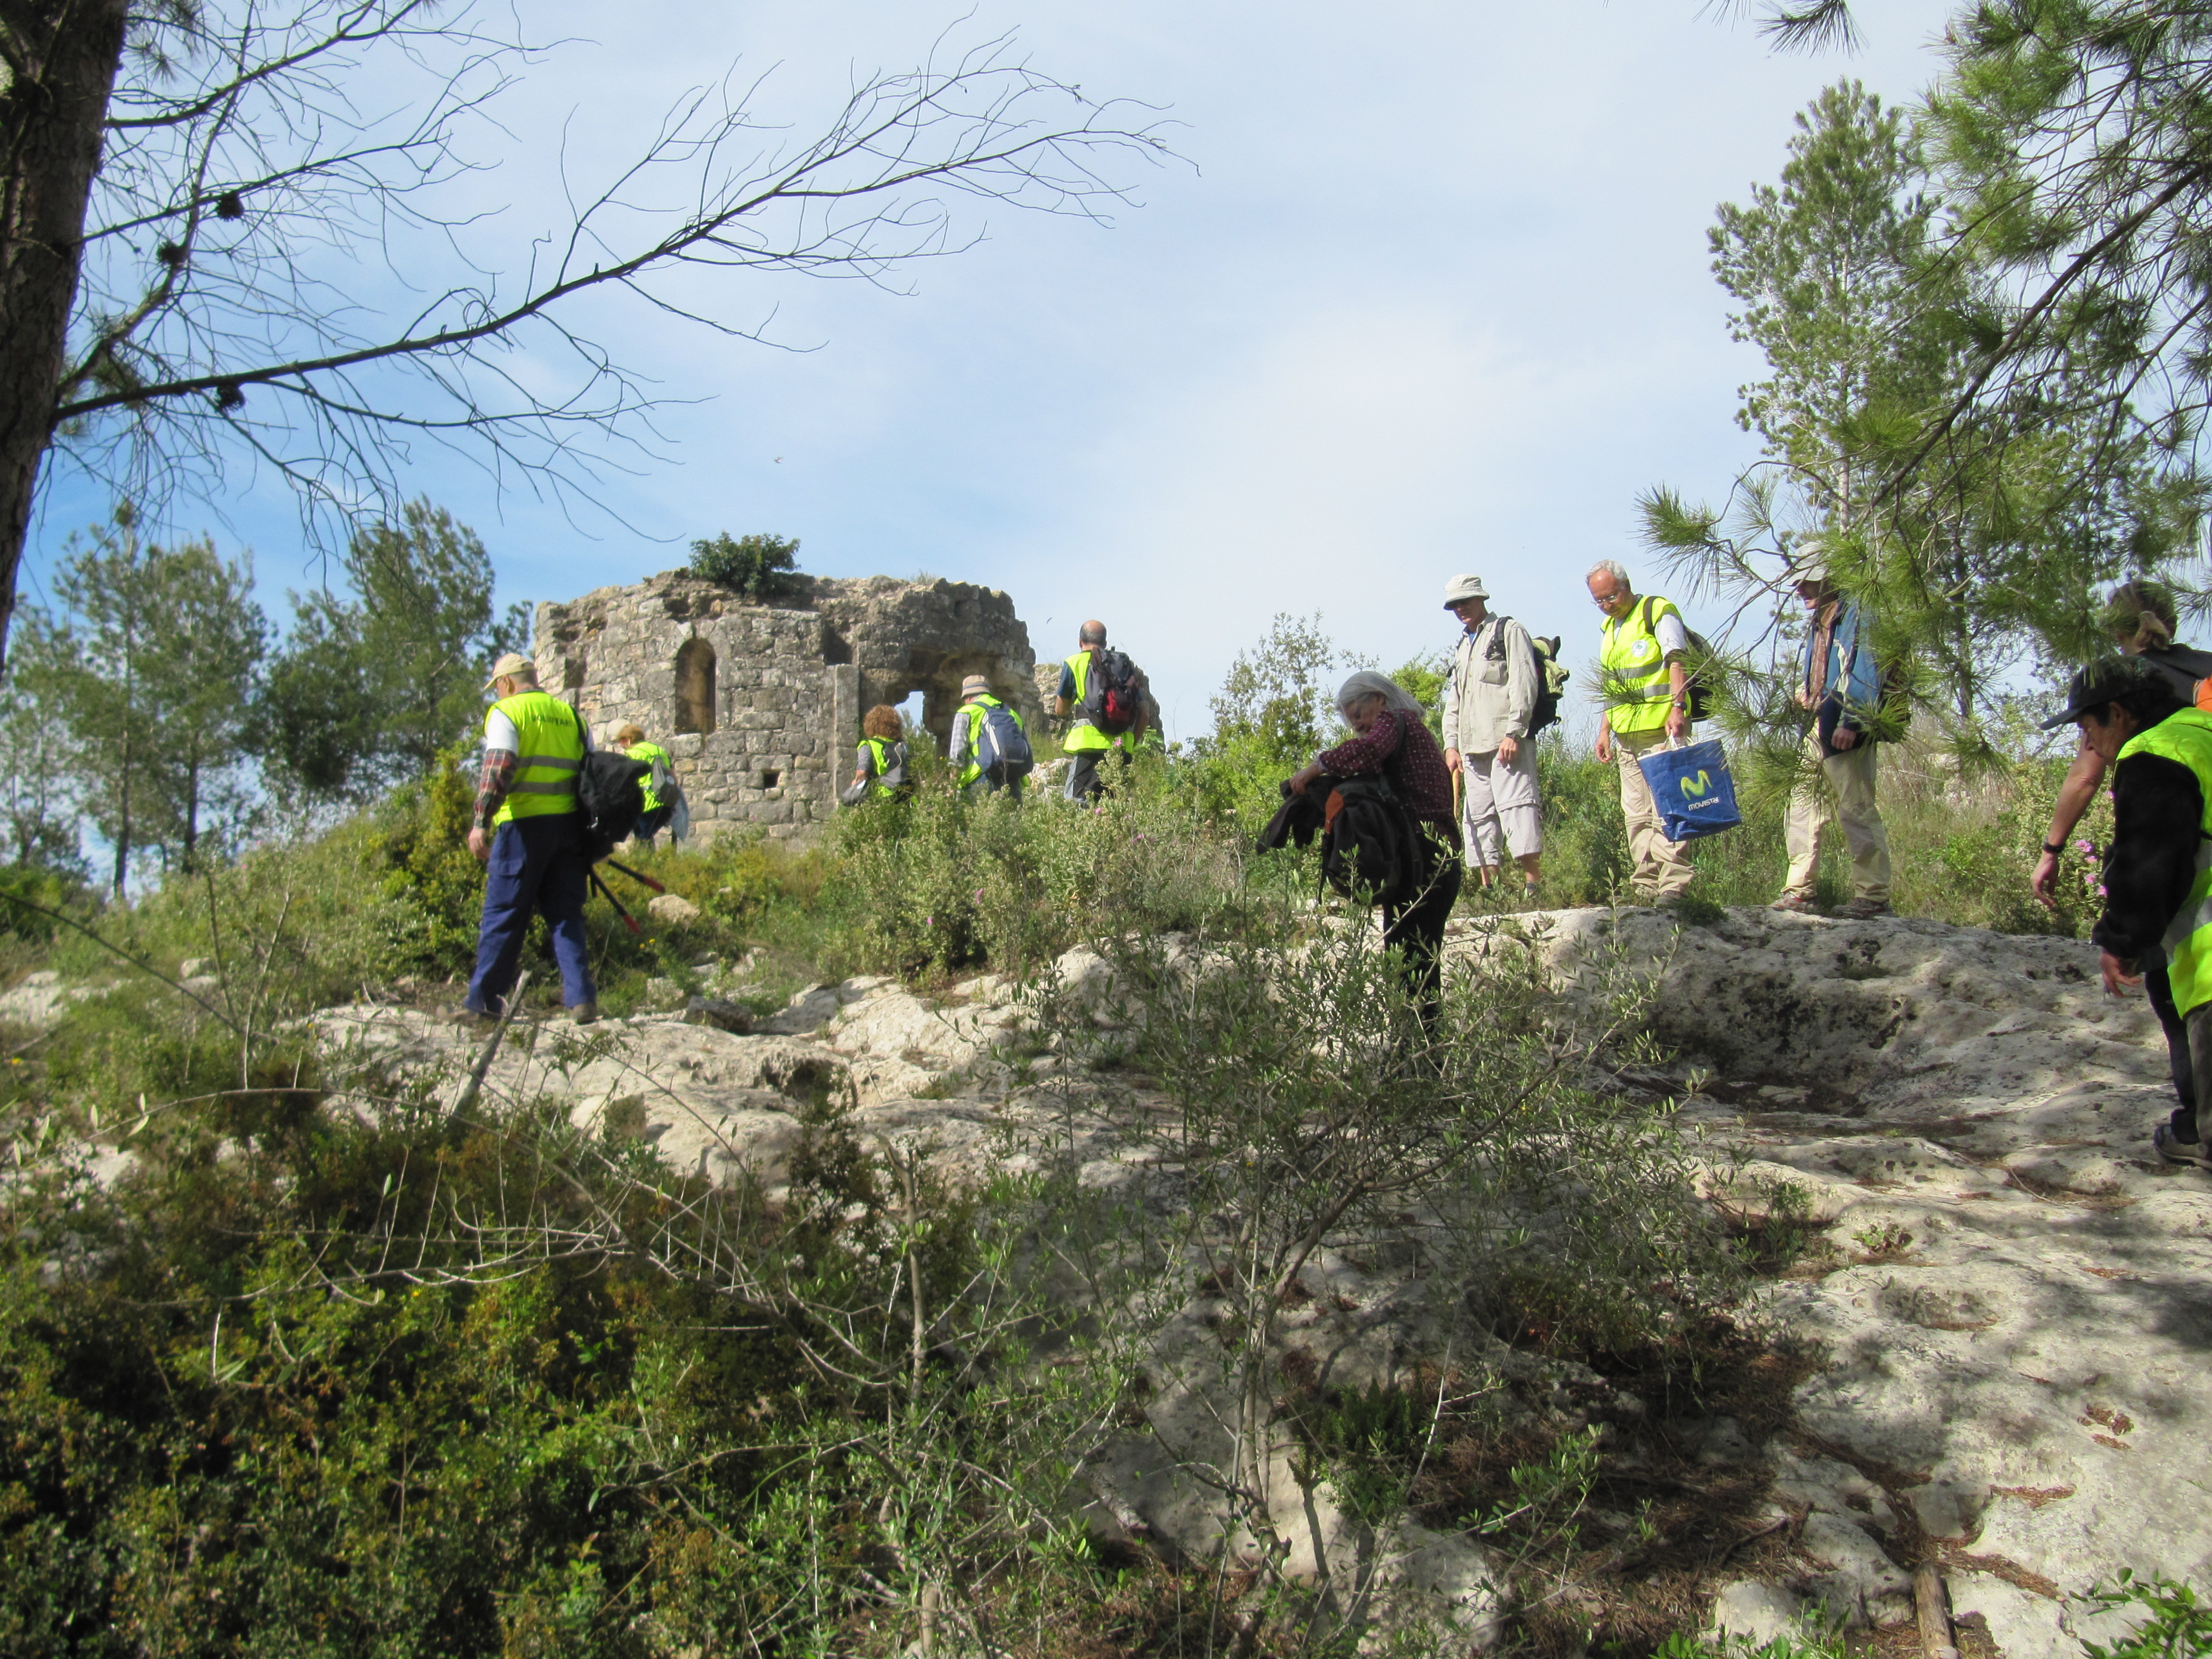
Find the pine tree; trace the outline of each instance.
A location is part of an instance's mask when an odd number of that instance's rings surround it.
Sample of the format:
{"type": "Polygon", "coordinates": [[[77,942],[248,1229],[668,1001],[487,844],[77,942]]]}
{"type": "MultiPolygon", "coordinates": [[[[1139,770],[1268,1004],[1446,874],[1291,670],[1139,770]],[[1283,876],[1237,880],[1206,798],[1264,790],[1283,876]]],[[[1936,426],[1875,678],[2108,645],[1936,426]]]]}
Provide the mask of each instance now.
{"type": "Polygon", "coordinates": [[[243,756],[269,625],[251,596],[252,574],[244,562],[225,562],[204,538],[171,550],[143,540],[127,508],[64,561],[53,584],[62,606],[54,643],[53,692],[76,743],[87,811],[112,852],[111,885],[122,896],[134,855],[174,853],[187,868],[198,856],[210,806],[217,802],[234,811],[244,805],[244,783],[232,771],[243,756]]]}
{"type": "Polygon", "coordinates": [[[464,738],[481,713],[483,681],[499,653],[528,645],[528,608],[519,604],[495,615],[493,563],[478,537],[441,509],[420,498],[407,504],[400,522],[358,532],[342,561],[349,593],[294,594],[295,625],[270,671],[263,707],[261,746],[272,771],[313,794],[337,799],[363,799],[428,769],[440,750],[464,738]]]}

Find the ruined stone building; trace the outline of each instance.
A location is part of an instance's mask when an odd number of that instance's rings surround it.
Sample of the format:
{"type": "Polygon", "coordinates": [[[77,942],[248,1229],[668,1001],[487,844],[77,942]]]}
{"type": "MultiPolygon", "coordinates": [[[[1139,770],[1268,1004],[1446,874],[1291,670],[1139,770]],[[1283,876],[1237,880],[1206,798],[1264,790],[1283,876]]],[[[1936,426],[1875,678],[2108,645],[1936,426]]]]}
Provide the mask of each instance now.
{"type": "Polygon", "coordinates": [[[773,837],[799,836],[836,811],[838,790],[850,780],[863,711],[878,703],[900,704],[916,690],[925,693],[924,724],[943,752],[965,676],[983,674],[997,695],[1018,709],[1045,753],[1036,662],[1026,629],[1004,592],[940,580],[795,578],[795,592],[770,605],[748,603],[729,588],[678,570],[632,586],[602,587],[568,603],[539,605],[533,650],[544,687],[569,700],[586,718],[595,743],[607,744],[622,724],[633,721],[673,755],[698,836],[709,836],[735,825],[762,824],[773,837]]]}

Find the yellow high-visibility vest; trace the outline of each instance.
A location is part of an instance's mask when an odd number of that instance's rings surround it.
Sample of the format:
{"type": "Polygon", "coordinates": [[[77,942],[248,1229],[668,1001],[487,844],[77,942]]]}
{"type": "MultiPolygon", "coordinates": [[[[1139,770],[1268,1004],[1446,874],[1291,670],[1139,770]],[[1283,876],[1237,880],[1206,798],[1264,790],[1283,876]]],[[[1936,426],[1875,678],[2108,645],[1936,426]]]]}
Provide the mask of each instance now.
{"type": "Polygon", "coordinates": [[[1025,725],[1019,713],[993,695],[986,693],[956,711],[955,720],[966,720],[968,726],[964,752],[965,761],[957,785],[963,788],[981,777],[982,769],[976,757],[980,750],[980,732],[986,708],[1006,708],[1017,726],[1026,733],[1025,725]]]}
{"type": "Polygon", "coordinates": [[[1080,650],[1065,661],[1073,678],[1073,722],[1063,741],[1063,751],[1071,754],[1119,748],[1127,752],[1133,750],[1129,731],[1110,737],[1091,722],[1082,713],[1093,653],[1080,650]]]}
{"type": "Polygon", "coordinates": [[[2185,899],[2163,939],[2174,1004],[2181,1014],[2212,1000],[2212,714],[2194,708],[2183,709],[2130,738],[2118,751],[2118,763],[2137,754],[2150,754],[2183,764],[2196,776],[2205,805],[2196,854],[2194,876],[2185,899]]]}
{"type": "Polygon", "coordinates": [[[1668,599],[1649,596],[1639,599],[1626,618],[1617,621],[1608,616],[1604,623],[1601,658],[1601,684],[1609,725],[1614,732],[1627,735],[1663,729],[1674,700],[1668,669],[1656,632],[1656,622],[1666,617],[1680,617],[1679,609],[1668,599]]]}
{"type": "MultiPolygon", "coordinates": [[[[625,752],[629,758],[652,764],[658,762],[672,777],[674,771],[672,757],[663,748],[648,741],[641,741],[629,747],[625,752]]],[[[650,812],[658,809],[662,803],[653,786],[651,773],[640,781],[645,811],[650,812]]]]}
{"type": "Polygon", "coordinates": [[[581,718],[566,702],[541,690],[530,690],[501,699],[492,705],[492,711],[505,714],[517,728],[519,764],[510,791],[494,820],[495,828],[515,819],[577,812],[577,780],[586,750],[581,718]]]}

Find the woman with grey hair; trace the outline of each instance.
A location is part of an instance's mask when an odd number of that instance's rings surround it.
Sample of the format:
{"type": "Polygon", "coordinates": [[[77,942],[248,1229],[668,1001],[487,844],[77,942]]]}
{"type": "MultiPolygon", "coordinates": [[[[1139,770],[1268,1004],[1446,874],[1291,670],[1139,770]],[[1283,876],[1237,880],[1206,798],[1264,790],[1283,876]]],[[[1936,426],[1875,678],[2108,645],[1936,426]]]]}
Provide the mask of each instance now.
{"type": "Polygon", "coordinates": [[[1441,951],[1444,929],[1462,886],[1461,837],[1443,750],[1426,725],[1420,704],[1386,675],[1366,670],[1346,679],[1337,696],[1338,708],[1355,735],[1322,753],[1289,780],[1288,788],[1301,794],[1321,776],[1381,778],[1389,784],[1422,831],[1430,852],[1428,872],[1412,900],[1384,906],[1384,946],[1399,948],[1425,1023],[1433,1030],[1440,1002],[1441,951]]]}

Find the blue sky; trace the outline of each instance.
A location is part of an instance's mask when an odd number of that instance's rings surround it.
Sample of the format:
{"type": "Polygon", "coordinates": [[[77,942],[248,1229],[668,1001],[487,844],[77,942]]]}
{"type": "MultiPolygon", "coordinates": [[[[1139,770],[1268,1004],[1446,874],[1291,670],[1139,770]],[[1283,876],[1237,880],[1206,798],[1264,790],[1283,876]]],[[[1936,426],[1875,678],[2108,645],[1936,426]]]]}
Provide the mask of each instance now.
{"type": "MultiPolygon", "coordinates": [[[[503,210],[471,233],[489,249],[558,222],[562,135],[573,177],[627,151],[680,94],[740,61],[743,76],[769,70],[758,107],[803,134],[831,114],[851,76],[915,64],[942,31],[976,42],[1012,29],[1035,65],[1096,95],[1159,104],[1187,165],[1123,166],[1137,200],[1109,228],[963,204],[956,222],[988,238],[967,253],[915,267],[903,296],[859,283],[744,278],[690,291],[728,321],[769,323],[791,352],[721,338],[634,305],[594,308],[595,333],[682,404],[662,411],[663,453],[602,492],[625,524],[497,492],[479,468],[428,454],[408,480],[480,532],[500,568],[502,600],[561,599],[680,564],[691,537],[766,530],[801,538],[801,566],[825,575],[933,573],[1008,589],[1042,657],[1065,655],[1079,620],[1094,613],[1150,672],[1176,735],[1206,729],[1207,695],[1277,611],[1319,612],[1340,646],[1391,664],[1449,642],[1441,586],[1460,569],[1484,575],[1499,608],[1565,640],[1571,665],[1590,654],[1595,624],[1579,579],[1595,557],[1636,557],[1634,495],[1658,481],[1716,498],[1753,449],[1731,417],[1756,356],[1728,341],[1705,241],[1714,206],[1778,173],[1795,111],[1846,73],[1891,100],[1910,98],[1936,72],[1942,5],[1861,0],[1866,49],[1856,57],[1774,57],[1749,27],[1715,21],[1692,0],[1553,0],[1547,5],[1253,3],[1249,0],[979,0],[967,15],[907,1],[593,6],[532,0],[528,27],[577,42],[536,65],[509,96],[496,170],[471,185],[503,210]]],[[[289,503],[274,483],[240,481],[222,512],[180,503],[179,520],[254,554],[265,603],[319,578],[289,503]]],[[[65,533],[102,512],[104,500],[73,486],[50,492],[26,574],[33,598],[65,533]]]]}

